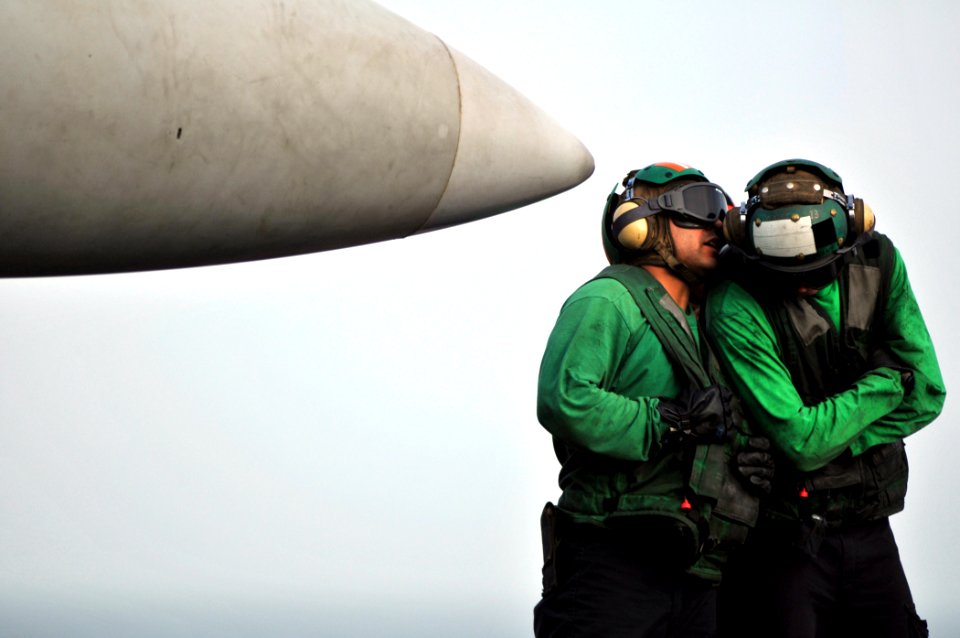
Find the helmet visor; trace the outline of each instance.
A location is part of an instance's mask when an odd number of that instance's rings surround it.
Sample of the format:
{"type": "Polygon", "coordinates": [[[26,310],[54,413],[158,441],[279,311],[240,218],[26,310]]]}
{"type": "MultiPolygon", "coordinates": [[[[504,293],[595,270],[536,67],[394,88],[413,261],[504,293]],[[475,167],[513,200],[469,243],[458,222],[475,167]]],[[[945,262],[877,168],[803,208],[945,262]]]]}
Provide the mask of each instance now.
{"type": "Polygon", "coordinates": [[[679,188],[660,195],[656,200],[657,208],[673,213],[673,221],[679,226],[685,228],[696,228],[711,225],[718,221],[722,221],[726,213],[728,205],[727,199],[722,189],[715,184],[709,183],[686,184],[679,188]]]}

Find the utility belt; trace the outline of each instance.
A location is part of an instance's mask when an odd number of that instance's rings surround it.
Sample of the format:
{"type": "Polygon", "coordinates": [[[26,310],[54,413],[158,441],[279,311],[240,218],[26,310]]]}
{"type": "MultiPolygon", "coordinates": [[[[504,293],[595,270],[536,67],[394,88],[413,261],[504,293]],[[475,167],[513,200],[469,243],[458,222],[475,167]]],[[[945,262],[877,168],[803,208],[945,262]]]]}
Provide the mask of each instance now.
{"type": "Polygon", "coordinates": [[[887,517],[902,510],[904,506],[909,470],[903,441],[873,447],[856,458],[848,451],[824,467],[814,472],[799,474],[779,482],[777,493],[779,503],[773,503],[766,513],[766,518],[783,522],[794,521],[808,531],[801,535],[820,536],[824,530],[853,526],[887,517]]]}

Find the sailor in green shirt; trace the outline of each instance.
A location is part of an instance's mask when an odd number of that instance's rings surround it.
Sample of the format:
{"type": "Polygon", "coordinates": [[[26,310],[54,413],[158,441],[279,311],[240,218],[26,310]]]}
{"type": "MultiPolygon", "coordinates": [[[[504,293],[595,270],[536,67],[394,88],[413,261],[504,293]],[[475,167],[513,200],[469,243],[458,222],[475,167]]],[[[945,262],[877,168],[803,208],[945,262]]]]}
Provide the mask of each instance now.
{"type": "Polygon", "coordinates": [[[753,425],[769,437],[779,458],[777,478],[754,534],[732,567],[721,593],[721,631],[728,636],[926,636],[925,623],[918,618],[887,517],[903,509],[908,469],[902,440],[937,418],[946,394],[935,352],[899,253],[888,238],[873,231],[873,213],[861,200],[844,194],[841,178],[828,167],[806,160],[788,160],[768,166],[747,184],[748,202],[723,224],[730,244],[723,263],[730,278],[710,290],[706,306],[707,334],[753,425]]]}
{"type": "Polygon", "coordinates": [[[694,300],[704,278],[717,266],[720,224],[729,199],[696,168],[663,162],[627,174],[623,192],[609,195],[603,218],[604,245],[612,265],[577,290],[563,306],[544,353],[538,382],[538,419],[551,434],[561,469],[559,481],[562,493],[557,506],[548,504],[544,511],[544,594],[534,613],[537,637],[551,636],[715,636],[716,623],[716,585],[726,553],[741,542],[759,514],[759,492],[769,484],[771,458],[761,442],[737,435],[744,426],[735,398],[720,382],[720,374],[698,327],[694,300]]]}

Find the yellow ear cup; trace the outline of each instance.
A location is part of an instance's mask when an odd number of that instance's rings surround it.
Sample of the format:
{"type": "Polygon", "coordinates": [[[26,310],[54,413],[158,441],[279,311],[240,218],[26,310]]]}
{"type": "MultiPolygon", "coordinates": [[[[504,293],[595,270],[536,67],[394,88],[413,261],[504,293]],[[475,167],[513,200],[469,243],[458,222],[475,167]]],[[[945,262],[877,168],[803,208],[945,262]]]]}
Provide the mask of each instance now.
{"type": "MultiPolygon", "coordinates": [[[[617,236],[617,241],[625,248],[633,250],[640,250],[643,246],[649,234],[649,226],[646,219],[644,218],[633,222],[621,229],[617,236]]],[[[615,209],[611,222],[615,225],[618,218],[629,211],[640,207],[635,201],[626,201],[615,209]]]]}
{"type": "Polygon", "coordinates": [[[746,240],[744,230],[744,225],[741,218],[741,212],[739,208],[735,208],[727,212],[723,222],[723,230],[726,240],[731,244],[738,248],[745,249],[746,240]]]}
{"type": "Polygon", "coordinates": [[[874,214],[871,207],[865,203],[862,199],[854,198],[854,217],[852,226],[853,235],[857,236],[865,232],[868,232],[874,229],[876,222],[874,214]]]}

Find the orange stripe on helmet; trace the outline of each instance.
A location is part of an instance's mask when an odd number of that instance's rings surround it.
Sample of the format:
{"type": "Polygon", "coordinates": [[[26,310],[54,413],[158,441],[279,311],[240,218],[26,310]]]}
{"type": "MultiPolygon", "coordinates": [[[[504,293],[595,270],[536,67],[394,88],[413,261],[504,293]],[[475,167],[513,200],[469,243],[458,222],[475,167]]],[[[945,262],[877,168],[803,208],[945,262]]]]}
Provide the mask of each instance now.
{"type": "Polygon", "coordinates": [[[691,166],[678,163],[670,162],[659,162],[654,165],[667,168],[680,172],[690,169],[691,166]]]}

